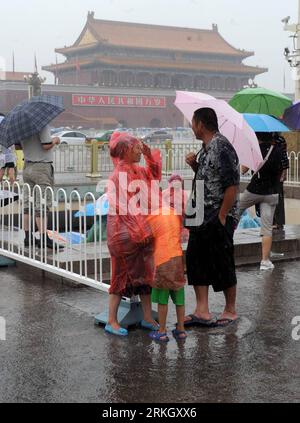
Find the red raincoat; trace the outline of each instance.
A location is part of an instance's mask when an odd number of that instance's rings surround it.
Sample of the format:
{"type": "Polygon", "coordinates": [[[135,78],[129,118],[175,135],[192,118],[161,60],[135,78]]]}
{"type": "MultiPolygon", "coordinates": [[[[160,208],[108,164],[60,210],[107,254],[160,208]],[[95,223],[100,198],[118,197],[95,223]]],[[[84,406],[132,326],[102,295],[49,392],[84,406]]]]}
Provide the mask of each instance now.
{"type": "Polygon", "coordinates": [[[151,182],[156,181],[156,195],[158,192],[158,188],[162,173],[162,164],[160,150],[153,150],[150,157],[145,157],[146,167],[126,163],[122,158],[122,147],[129,149],[140,141],[126,134],[114,134],[110,144],[111,152],[118,146],[118,157],[113,157],[115,168],[108,185],[108,195],[110,206],[110,212],[108,216],[107,234],[108,246],[112,260],[112,272],[110,294],[122,295],[130,289],[142,287],[146,285],[153,287],[155,271],[153,234],[146,218],[150,211],[144,214],[131,211],[131,204],[150,206],[151,202],[151,182]],[[144,201],[139,201],[139,196],[142,192],[144,201]]]}

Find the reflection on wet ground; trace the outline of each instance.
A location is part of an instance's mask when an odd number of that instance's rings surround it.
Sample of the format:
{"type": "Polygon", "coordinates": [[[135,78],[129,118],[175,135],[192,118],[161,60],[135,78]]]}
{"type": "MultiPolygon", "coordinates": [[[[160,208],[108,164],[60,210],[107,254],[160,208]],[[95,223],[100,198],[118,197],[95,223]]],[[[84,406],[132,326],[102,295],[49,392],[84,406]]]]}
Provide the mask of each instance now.
{"type": "MultiPolygon", "coordinates": [[[[168,345],[157,345],[147,338],[147,333],[139,329],[131,331],[128,339],[121,339],[105,334],[102,328],[95,327],[93,316],[105,307],[106,297],[90,289],[62,283],[44,276],[40,271],[21,265],[16,268],[0,269],[0,315],[7,320],[7,341],[0,341],[0,402],[216,402],[296,402],[300,400],[300,343],[292,339],[292,319],[300,314],[300,295],[299,284],[300,262],[279,263],[273,273],[260,273],[255,266],[239,270],[239,304],[240,320],[238,324],[226,329],[192,329],[185,344],[177,344],[173,338],[168,345]]],[[[222,313],[223,296],[211,293],[212,311],[222,313]]],[[[187,312],[193,312],[194,299],[192,290],[187,288],[187,312]]],[[[171,305],[169,320],[171,330],[175,320],[175,310],[171,305]]]]}

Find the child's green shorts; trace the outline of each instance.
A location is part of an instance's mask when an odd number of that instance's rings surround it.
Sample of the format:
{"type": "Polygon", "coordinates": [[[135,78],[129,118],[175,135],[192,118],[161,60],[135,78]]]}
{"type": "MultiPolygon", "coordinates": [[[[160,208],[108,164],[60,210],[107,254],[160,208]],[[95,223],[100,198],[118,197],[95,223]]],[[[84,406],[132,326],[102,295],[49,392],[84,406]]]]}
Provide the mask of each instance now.
{"type": "Polygon", "coordinates": [[[175,305],[178,306],[184,306],[185,304],[185,289],[183,288],[177,291],[173,291],[166,289],[154,289],[156,288],[152,289],[152,302],[156,304],[163,305],[168,305],[170,296],[175,305]]]}

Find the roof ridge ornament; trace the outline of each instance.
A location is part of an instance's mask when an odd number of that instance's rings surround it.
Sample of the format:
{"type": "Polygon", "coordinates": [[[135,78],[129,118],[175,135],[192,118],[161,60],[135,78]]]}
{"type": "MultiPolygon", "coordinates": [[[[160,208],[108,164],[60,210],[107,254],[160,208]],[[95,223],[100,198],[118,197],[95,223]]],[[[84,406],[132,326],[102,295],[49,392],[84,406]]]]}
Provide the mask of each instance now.
{"type": "Polygon", "coordinates": [[[95,12],[93,11],[88,11],[88,17],[87,15],[88,20],[94,20],[95,16],[95,12]]]}

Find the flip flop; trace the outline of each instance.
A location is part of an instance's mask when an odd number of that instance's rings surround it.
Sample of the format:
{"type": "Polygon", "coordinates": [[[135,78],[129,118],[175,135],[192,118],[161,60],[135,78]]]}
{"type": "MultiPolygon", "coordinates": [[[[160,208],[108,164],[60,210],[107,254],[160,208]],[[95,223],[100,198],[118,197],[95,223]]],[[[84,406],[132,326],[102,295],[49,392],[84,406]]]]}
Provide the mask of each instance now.
{"type": "Polygon", "coordinates": [[[210,320],[206,320],[199,318],[196,316],[192,314],[188,316],[186,316],[191,318],[191,320],[184,322],[184,326],[187,327],[194,327],[192,326],[204,327],[208,328],[215,327],[217,320],[218,319],[214,318],[210,320]]]}
{"type": "Polygon", "coordinates": [[[227,327],[237,322],[240,319],[235,319],[235,320],[227,318],[228,319],[221,319],[217,320],[216,325],[215,323],[215,327],[222,327],[220,328],[224,327],[227,327]]]}
{"type": "Polygon", "coordinates": [[[175,328],[172,332],[174,338],[179,341],[185,341],[187,337],[187,335],[185,331],[180,331],[176,329],[175,328]]]}
{"type": "Polygon", "coordinates": [[[126,329],[122,328],[118,329],[119,330],[113,329],[111,325],[106,325],[105,328],[105,332],[109,333],[110,334],[122,337],[124,337],[128,336],[128,331],[126,329]]]}
{"type": "Polygon", "coordinates": [[[169,336],[168,338],[167,333],[161,333],[157,331],[153,331],[155,332],[151,332],[148,336],[153,340],[157,342],[164,343],[170,342],[169,341],[169,336]],[[162,339],[163,338],[165,339],[162,339]]]}
{"type": "Polygon", "coordinates": [[[141,328],[146,329],[152,331],[158,331],[160,327],[158,324],[156,325],[153,324],[145,321],[143,320],[140,324],[141,328]]]}

